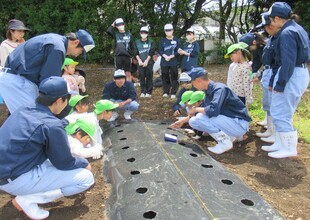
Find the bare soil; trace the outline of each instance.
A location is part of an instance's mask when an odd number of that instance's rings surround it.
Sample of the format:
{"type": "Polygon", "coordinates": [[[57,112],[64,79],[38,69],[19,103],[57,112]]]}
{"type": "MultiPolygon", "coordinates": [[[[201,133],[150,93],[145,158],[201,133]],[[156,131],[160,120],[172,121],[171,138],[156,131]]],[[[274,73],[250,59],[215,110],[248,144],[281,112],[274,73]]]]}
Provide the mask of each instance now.
{"type": "MultiPolygon", "coordinates": [[[[235,144],[234,149],[221,155],[209,154],[242,179],[251,189],[260,195],[276,209],[287,219],[310,219],[310,176],[308,172],[310,165],[310,145],[303,143],[303,140],[299,140],[299,156],[295,159],[272,159],[268,157],[266,153],[260,149],[263,144],[260,139],[255,137],[255,132],[261,130],[261,127],[252,122],[250,131],[242,142],[235,144]]],[[[105,181],[102,175],[102,160],[90,161],[96,181],[95,185],[85,193],[67,198],[63,198],[58,201],[42,206],[51,212],[49,219],[53,220],[64,219],[107,219],[104,213],[105,207],[105,201],[109,197],[110,187],[105,181]]],[[[140,108],[138,112],[134,114],[134,117],[144,120],[176,120],[172,115],[171,106],[174,100],[167,98],[163,98],[161,88],[156,88],[153,93],[152,98],[139,98],[140,108]]],[[[112,79],[112,69],[101,69],[100,66],[89,65],[84,67],[87,74],[86,83],[87,90],[93,101],[99,100],[101,96],[104,83],[112,79]]],[[[13,197],[4,192],[0,192],[0,219],[7,220],[15,219],[22,220],[27,218],[22,212],[18,212],[12,205],[11,201],[13,197]]],[[[228,65],[211,65],[207,67],[213,80],[225,82],[228,65]]],[[[209,139],[202,141],[197,141],[208,154],[206,146],[215,144],[214,140],[209,139]]],[[[0,126],[8,115],[4,106],[0,106],[0,126]]],[[[137,87],[137,93],[140,94],[139,87],[137,87]]],[[[309,91],[304,96],[310,96],[309,91]]]]}

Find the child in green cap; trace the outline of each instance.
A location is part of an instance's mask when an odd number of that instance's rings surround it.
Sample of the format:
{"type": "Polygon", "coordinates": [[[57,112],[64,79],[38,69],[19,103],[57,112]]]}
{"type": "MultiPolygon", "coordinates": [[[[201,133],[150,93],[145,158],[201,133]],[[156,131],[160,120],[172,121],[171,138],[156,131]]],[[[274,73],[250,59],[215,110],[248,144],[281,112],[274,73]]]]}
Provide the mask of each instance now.
{"type": "MultiPolygon", "coordinates": [[[[192,93],[190,99],[187,103],[190,108],[201,107],[205,107],[204,101],[205,97],[206,96],[204,91],[196,91],[192,93]]],[[[197,140],[201,138],[203,134],[204,133],[195,129],[193,129],[193,133],[195,133],[195,136],[191,137],[194,139],[198,139],[197,140]]]]}
{"type": "Polygon", "coordinates": [[[99,121],[102,120],[108,121],[112,116],[112,114],[113,110],[119,106],[119,105],[112,102],[108,100],[100,100],[96,102],[94,111],[89,113],[75,114],[71,114],[66,117],[67,120],[71,123],[75,122],[76,120],[80,118],[85,119],[95,125],[95,131],[93,144],[99,144],[104,146],[102,147],[107,147],[104,142],[103,144],[102,135],[102,130],[99,124],[99,121]]]}
{"type": "Polygon", "coordinates": [[[95,129],[95,125],[85,119],[77,119],[75,122],[71,123],[65,127],[65,129],[68,135],[68,140],[71,152],[73,156],[77,156],[83,158],[88,158],[99,159],[103,154],[103,149],[102,145],[98,144],[93,145],[92,147],[92,143],[94,139],[95,129]]]}
{"type": "Polygon", "coordinates": [[[192,93],[190,97],[190,100],[188,101],[188,105],[192,107],[204,107],[204,103],[203,102],[205,98],[205,96],[206,96],[204,91],[196,91],[192,93]]]}
{"type": "Polygon", "coordinates": [[[83,96],[81,95],[76,95],[71,97],[68,103],[71,108],[72,108],[69,114],[76,114],[87,113],[88,111],[90,102],[88,98],[88,95],[83,96]]]}
{"type": "Polygon", "coordinates": [[[227,52],[224,57],[226,58],[230,58],[232,62],[228,70],[227,85],[240,99],[244,104],[248,105],[252,104],[253,100],[252,95],[252,80],[251,76],[252,72],[252,68],[250,63],[251,55],[249,51],[245,49],[248,45],[242,42],[234,44],[227,48],[227,52]]]}
{"type": "Polygon", "coordinates": [[[179,91],[177,95],[177,99],[175,103],[173,104],[172,109],[174,113],[173,112],[173,116],[177,116],[181,115],[181,114],[183,110],[187,111],[186,109],[186,105],[180,103],[182,95],[187,91],[191,91],[191,90],[195,91],[196,89],[192,86],[191,81],[191,79],[186,72],[182,72],[184,73],[181,73],[179,79],[178,79],[181,90],[179,91]]]}
{"type": "Polygon", "coordinates": [[[74,91],[76,93],[74,94],[79,94],[79,90],[78,83],[77,79],[73,76],[75,72],[75,68],[79,63],[74,61],[73,59],[69,58],[65,58],[63,65],[61,71],[62,69],[62,76],[67,82],[69,86],[70,90],[74,91]]]}

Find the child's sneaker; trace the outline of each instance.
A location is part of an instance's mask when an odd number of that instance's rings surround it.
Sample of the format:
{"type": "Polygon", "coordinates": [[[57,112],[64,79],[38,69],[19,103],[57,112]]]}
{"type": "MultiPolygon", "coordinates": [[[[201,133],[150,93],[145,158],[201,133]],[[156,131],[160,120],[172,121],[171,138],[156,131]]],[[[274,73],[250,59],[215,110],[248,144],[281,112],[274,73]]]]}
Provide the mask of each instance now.
{"type": "Polygon", "coordinates": [[[143,93],[141,93],[140,97],[142,98],[147,96],[143,93]]]}
{"type": "Polygon", "coordinates": [[[171,99],[175,99],[176,97],[176,95],[171,95],[171,99]]]}
{"type": "Polygon", "coordinates": [[[146,97],[151,97],[151,94],[146,93],[145,96],[146,97]]]}
{"type": "Polygon", "coordinates": [[[168,97],[168,95],[169,94],[165,93],[164,92],[163,97],[168,97]]]}

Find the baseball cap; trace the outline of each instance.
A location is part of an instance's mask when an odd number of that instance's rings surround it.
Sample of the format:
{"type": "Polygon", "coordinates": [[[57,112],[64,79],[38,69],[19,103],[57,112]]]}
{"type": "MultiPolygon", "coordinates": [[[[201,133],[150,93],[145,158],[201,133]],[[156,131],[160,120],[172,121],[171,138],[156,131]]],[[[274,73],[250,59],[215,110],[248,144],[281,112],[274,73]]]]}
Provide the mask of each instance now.
{"type": "Polygon", "coordinates": [[[262,22],[262,23],[256,26],[256,29],[263,28],[265,26],[270,24],[271,22],[269,18],[269,13],[267,12],[265,12],[261,14],[262,22]]]}
{"type": "Polygon", "coordinates": [[[9,21],[8,29],[14,30],[18,30],[31,31],[31,29],[27,28],[22,21],[15,19],[13,19],[9,21]]]}
{"type": "Polygon", "coordinates": [[[68,113],[71,114],[74,110],[74,108],[79,101],[89,96],[87,95],[84,96],[80,95],[77,95],[73,96],[70,98],[68,103],[70,107],[71,106],[72,107],[71,111],[68,113]]]}
{"type": "Polygon", "coordinates": [[[141,26],[140,32],[145,32],[149,33],[149,27],[147,26],[143,26],[142,28],[141,26]]]}
{"type": "Polygon", "coordinates": [[[238,42],[240,43],[232,44],[232,45],[228,47],[227,52],[224,56],[224,58],[229,58],[230,54],[234,52],[236,50],[243,50],[249,53],[249,51],[244,48],[247,48],[248,46],[247,44],[243,42],[238,42]]]}
{"type": "Polygon", "coordinates": [[[125,24],[123,19],[121,18],[117,18],[115,21],[115,25],[117,26],[124,25],[125,24]]]}
{"type": "Polygon", "coordinates": [[[239,38],[239,42],[243,42],[250,46],[252,45],[254,40],[255,40],[255,34],[253,33],[247,33],[243,35],[239,38]]]}
{"type": "Polygon", "coordinates": [[[112,77],[117,78],[121,78],[125,77],[126,79],[126,75],[124,71],[125,70],[119,69],[114,72],[114,76],[112,77]]]}
{"type": "Polygon", "coordinates": [[[85,132],[94,140],[95,128],[94,124],[90,122],[89,122],[85,119],[77,119],[75,122],[71,123],[65,127],[66,132],[70,135],[75,133],[80,130],[83,130],[85,132]]]}
{"type": "Polygon", "coordinates": [[[194,92],[193,92],[188,103],[189,105],[193,105],[193,104],[197,103],[197,102],[205,99],[205,95],[204,91],[196,91],[194,92]]]}
{"type": "Polygon", "coordinates": [[[118,107],[119,105],[120,104],[116,104],[108,100],[100,100],[96,102],[95,107],[94,113],[97,115],[103,112],[103,111],[112,110],[118,107]]]}
{"type": "Polygon", "coordinates": [[[190,100],[191,99],[191,95],[195,92],[193,91],[186,91],[182,94],[181,98],[181,102],[180,100],[179,104],[184,104],[190,100]]]}
{"type": "Polygon", "coordinates": [[[70,91],[68,83],[64,80],[64,78],[56,76],[52,76],[50,77],[45,79],[40,83],[39,87],[39,91],[45,95],[50,97],[55,98],[62,97],[69,94],[74,94],[74,91],[70,91]]]}
{"type": "Polygon", "coordinates": [[[180,75],[179,79],[177,80],[180,82],[190,82],[191,81],[191,77],[185,72],[182,72],[180,75]]]}
{"type": "Polygon", "coordinates": [[[189,28],[185,31],[188,32],[194,33],[194,29],[192,27],[190,28],[189,28]]]}
{"type": "Polygon", "coordinates": [[[195,67],[197,68],[193,68],[188,72],[187,72],[190,77],[191,77],[191,81],[195,80],[195,79],[204,75],[208,75],[208,73],[204,68],[200,67],[195,67]]]}
{"type": "Polygon", "coordinates": [[[267,13],[268,13],[270,17],[274,17],[277,16],[283,18],[289,18],[292,11],[291,7],[285,2],[274,2],[272,6],[270,8],[267,13]]]}
{"type": "Polygon", "coordinates": [[[164,29],[166,31],[173,30],[173,28],[172,24],[165,24],[164,29]]]}
{"type": "Polygon", "coordinates": [[[65,58],[64,62],[61,69],[63,70],[65,66],[70,65],[74,65],[75,66],[79,64],[79,62],[77,62],[70,58],[65,58]]]}
{"type": "Polygon", "coordinates": [[[86,31],[86,30],[81,29],[77,31],[76,34],[77,39],[81,42],[80,43],[83,47],[83,54],[85,60],[87,56],[86,53],[93,49],[95,46],[95,44],[91,34],[86,31]]]}

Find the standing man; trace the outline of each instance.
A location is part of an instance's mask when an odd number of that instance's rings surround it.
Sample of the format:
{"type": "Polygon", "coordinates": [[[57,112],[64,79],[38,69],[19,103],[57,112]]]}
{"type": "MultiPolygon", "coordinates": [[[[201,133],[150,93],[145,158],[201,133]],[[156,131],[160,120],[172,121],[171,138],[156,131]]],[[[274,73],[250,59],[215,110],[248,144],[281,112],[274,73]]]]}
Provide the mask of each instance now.
{"type": "Polygon", "coordinates": [[[161,62],[161,66],[163,89],[163,97],[168,97],[171,92],[171,98],[175,99],[176,98],[176,94],[178,90],[178,62],[177,58],[180,54],[177,52],[181,45],[179,39],[173,36],[173,28],[172,24],[165,24],[164,29],[166,37],[161,39],[159,44],[160,54],[162,57],[161,62]]]}
{"type": "Polygon", "coordinates": [[[152,55],[153,57],[155,51],[154,48],[154,44],[152,40],[148,39],[149,27],[145,26],[140,28],[140,33],[141,39],[137,40],[136,43],[137,53],[136,57],[138,61],[138,67],[140,80],[141,92],[141,96],[139,97],[151,97],[152,92],[153,88],[153,64],[152,55]]]}
{"type": "Polygon", "coordinates": [[[51,202],[61,197],[74,195],[82,192],[86,190],[94,184],[94,179],[90,165],[86,159],[71,156],[70,149],[66,132],[62,121],[54,116],[62,111],[67,104],[69,97],[67,83],[62,77],[51,76],[42,81],[39,87],[39,94],[36,104],[18,109],[7,119],[0,129],[0,189],[12,195],[17,196],[12,200],[13,204],[18,210],[22,211],[31,219],[43,219],[49,217],[49,212],[40,208],[37,204],[43,204],[51,202]]]}
{"type": "Polygon", "coordinates": [[[125,30],[125,24],[122,18],[117,18],[111,25],[107,30],[107,32],[114,40],[115,46],[114,50],[115,56],[114,63],[115,61],[115,70],[121,69],[125,71],[126,75],[126,79],[127,81],[131,81],[132,80],[131,73],[131,60],[135,53],[135,45],[134,38],[130,32],[125,30]],[[116,28],[117,30],[114,29],[116,28]]]}
{"type": "MultiPolygon", "coordinates": [[[[136,93],[135,88],[132,82],[130,81],[126,81],[126,76],[124,71],[122,70],[116,70],[114,74],[114,81],[107,83],[104,88],[103,93],[102,99],[107,99],[113,102],[119,103],[119,107],[115,110],[123,109],[125,110],[124,114],[124,118],[130,120],[131,118],[131,114],[138,110],[139,106],[138,102],[136,100],[136,93]]],[[[117,119],[119,115],[117,111],[114,111],[109,121],[113,121],[117,119]]]]}
{"type": "Polygon", "coordinates": [[[45,79],[51,76],[61,76],[61,68],[64,62],[66,54],[76,57],[83,53],[86,59],[86,53],[95,47],[95,46],[92,36],[86,31],[81,29],[75,33],[71,33],[66,36],[62,36],[57,34],[52,33],[40,35],[30,39],[18,47],[11,53],[7,59],[3,74],[0,78],[0,92],[11,114],[19,107],[34,104],[38,94],[38,85],[45,79]]]}
{"type": "MultiPolygon", "coordinates": [[[[188,73],[191,78],[193,86],[200,91],[204,91],[206,95],[204,102],[205,102],[205,107],[195,107],[190,109],[188,118],[189,124],[193,129],[210,134],[218,143],[213,147],[208,147],[208,150],[216,154],[221,154],[233,148],[233,140],[241,140],[243,136],[248,130],[251,119],[247,111],[245,104],[223,83],[214,82],[209,79],[207,71],[199,67],[198,68],[194,68],[188,73]]],[[[180,128],[187,120],[179,120],[170,126],[174,128],[180,128]]]]}

